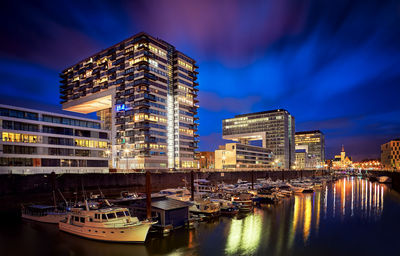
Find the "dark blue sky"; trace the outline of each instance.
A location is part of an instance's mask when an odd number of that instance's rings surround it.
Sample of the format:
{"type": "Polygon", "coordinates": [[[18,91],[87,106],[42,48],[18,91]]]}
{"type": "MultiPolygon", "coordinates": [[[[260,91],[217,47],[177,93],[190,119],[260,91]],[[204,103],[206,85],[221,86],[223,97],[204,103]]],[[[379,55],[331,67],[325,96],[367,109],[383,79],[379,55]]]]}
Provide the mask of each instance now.
{"type": "Polygon", "coordinates": [[[327,156],[331,157],[340,151],[340,145],[344,144],[347,152],[357,160],[370,157],[379,157],[381,144],[392,138],[400,137],[400,1],[349,1],[335,0],[295,1],[284,0],[268,1],[181,0],[139,1],[67,1],[8,1],[2,5],[0,19],[1,34],[0,53],[1,102],[20,99],[53,105],[59,105],[59,72],[82,59],[141,31],[145,31],[174,45],[180,50],[198,61],[200,89],[200,150],[213,150],[223,142],[221,135],[221,120],[242,113],[284,108],[296,117],[296,131],[321,129],[326,135],[327,156]]]}

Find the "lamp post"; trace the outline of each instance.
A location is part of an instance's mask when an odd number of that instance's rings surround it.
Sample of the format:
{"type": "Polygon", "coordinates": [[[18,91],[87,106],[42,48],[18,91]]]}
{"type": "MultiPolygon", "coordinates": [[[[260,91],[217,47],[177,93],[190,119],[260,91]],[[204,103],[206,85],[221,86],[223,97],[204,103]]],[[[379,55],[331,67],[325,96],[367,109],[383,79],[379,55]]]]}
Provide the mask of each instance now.
{"type": "Polygon", "coordinates": [[[275,161],[274,161],[278,171],[279,167],[279,159],[275,159],[275,161]]]}
{"type": "Polygon", "coordinates": [[[108,160],[108,168],[110,168],[110,154],[111,152],[108,148],[105,152],[106,156],[108,160]]]}

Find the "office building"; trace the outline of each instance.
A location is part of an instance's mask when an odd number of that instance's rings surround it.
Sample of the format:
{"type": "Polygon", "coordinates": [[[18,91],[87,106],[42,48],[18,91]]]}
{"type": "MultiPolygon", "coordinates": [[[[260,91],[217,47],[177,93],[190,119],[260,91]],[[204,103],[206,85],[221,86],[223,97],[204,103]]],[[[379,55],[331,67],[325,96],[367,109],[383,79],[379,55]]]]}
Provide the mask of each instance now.
{"type": "Polygon", "coordinates": [[[318,130],[313,131],[309,131],[297,132],[295,134],[295,149],[297,150],[302,149],[306,150],[307,154],[308,154],[308,158],[314,159],[313,162],[315,162],[315,166],[309,166],[312,168],[320,168],[324,166],[325,160],[325,137],[323,133],[318,130]]]}
{"type": "Polygon", "coordinates": [[[295,119],[289,112],[283,109],[277,109],[279,110],[266,111],[262,112],[238,115],[233,118],[223,120],[223,138],[229,140],[237,141],[242,144],[248,144],[250,141],[261,140],[263,147],[273,152],[275,159],[276,167],[283,169],[290,169],[295,160],[295,119]]]}
{"type": "Polygon", "coordinates": [[[198,106],[197,93],[197,68],[195,60],[176,50],[174,46],[160,39],[155,38],[145,33],[140,33],[97,53],[64,70],[61,74],[61,102],[65,110],[82,113],[89,113],[96,112],[101,119],[107,124],[111,131],[112,143],[112,168],[134,170],[168,170],[197,168],[194,151],[197,147],[197,110],[198,106]]]}
{"type": "Polygon", "coordinates": [[[400,170],[400,137],[399,139],[395,139],[388,142],[382,145],[381,146],[381,164],[383,169],[392,170],[400,170]]]}
{"type": "Polygon", "coordinates": [[[215,152],[203,151],[204,152],[200,152],[196,153],[196,157],[199,163],[199,168],[208,169],[214,169],[215,167],[215,152]]]}
{"type": "Polygon", "coordinates": [[[215,169],[261,169],[269,169],[273,168],[273,155],[271,151],[265,148],[246,144],[234,143],[228,143],[222,146],[217,150],[215,152],[215,169]]]}
{"type": "Polygon", "coordinates": [[[108,172],[109,158],[110,135],[109,131],[102,129],[102,122],[100,121],[68,115],[0,104],[0,173],[18,174],[57,173],[81,173],[108,172]]]}

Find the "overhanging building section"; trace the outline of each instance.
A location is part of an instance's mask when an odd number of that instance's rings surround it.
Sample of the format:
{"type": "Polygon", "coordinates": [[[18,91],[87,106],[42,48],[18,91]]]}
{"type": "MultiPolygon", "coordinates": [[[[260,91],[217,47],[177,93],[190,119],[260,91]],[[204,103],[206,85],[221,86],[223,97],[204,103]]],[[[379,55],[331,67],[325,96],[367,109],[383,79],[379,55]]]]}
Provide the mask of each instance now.
{"type": "Polygon", "coordinates": [[[192,59],[178,51],[172,45],[143,33],[138,34],[94,55],[63,71],[61,75],[61,97],[63,109],[81,113],[88,113],[97,112],[99,117],[111,128],[112,140],[113,168],[124,169],[172,169],[197,168],[197,163],[194,158],[194,151],[197,147],[197,90],[197,70],[196,62],[192,59]]]}
{"type": "Polygon", "coordinates": [[[229,140],[237,141],[243,144],[247,144],[251,141],[262,140],[262,147],[269,149],[273,154],[275,158],[274,164],[276,168],[281,168],[290,169],[295,160],[295,145],[294,141],[295,127],[294,117],[287,111],[283,109],[276,110],[238,115],[233,118],[223,120],[223,138],[229,140]]]}
{"type": "Polygon", "coordinates": [[[101,92],[92,94],[64,103],[63,104],[63,109],[68,111],[86,114],[100,111],[106,109],[111,109],[113,104],[113,100],[115,97],[115,88],[107,90],[101,92]]]}

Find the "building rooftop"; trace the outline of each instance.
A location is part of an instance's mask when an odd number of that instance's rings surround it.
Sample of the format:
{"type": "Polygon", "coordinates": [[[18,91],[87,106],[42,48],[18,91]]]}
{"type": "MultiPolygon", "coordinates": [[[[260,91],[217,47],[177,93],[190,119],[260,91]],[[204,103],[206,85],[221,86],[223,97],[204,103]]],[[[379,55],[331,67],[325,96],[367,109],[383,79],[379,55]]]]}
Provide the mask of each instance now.
{"type": "MultiPolygon", "coordinates": [[[[100,53],[102,53],[112,49],[116,47],[121,44],[125,43],[131,40],[141,36],[146,36],[154,40],[156,40],[165,44],[165,47],[169,47],[167,46],[173,47],[172,45],[165,41],[159,38],[154,37],[142,31],[136,34],[117,43],[105,49],[100,50],[86,58],[81,60],[76,63],[65,68],[62,72],[66,72],[68,69],[73,67],[82,62],[86,62],[87,61],[91,59],[89,58],[93,58],[100,53]]],[[[188,58],[195,62],[195,60],[191,58],[182,52],[176,51],[188,58]]]]}
{"type": "Polygon", "coordinates": [[[79,113],[62,110],[61,105],[60,107],[53,105],[48,105],[43,103],[39,103],[21,99],[5,100],[2,99],[2,104],[0,104],[0,108],[7,108],[19,110],[23,111],[32,112],[39,111],[49,115],[56,116],[64,116],[70,118],[76,118],[76,119],[89,121],[101,123],[101,121],[95,118],[95,115],[85,114],[81,114],[79,113]]]}
{"type": "Polygon", "coordinates": [[[319,130],[314,130],[312,131],[303,131],[294,133],[297,135],[306,134],[320,133],[322,134],[324,133],[319,130]]]}
{"type": "Polygon", "coordinates": [[[152,207],[153,207],[164,210],[170,210],[182,208],[188,207],[191,205],[190,203],[172,199],[165,199],[167,200],[155,201],[157,202],[152,202],[152,207]]]}
{"type": "Polygon", "coordinates": [[[265,114],[279,112],[283,111],[282,112],[290,113],[287,110],[283,109],[275,109],[277,110],[272,110],[259,112],[244,114],[236,115],[235,118],[240,117],[252,116],[256,115],[265,114]]]}

